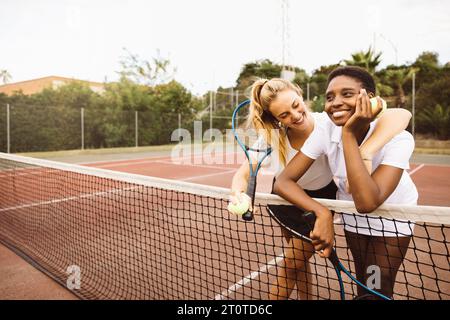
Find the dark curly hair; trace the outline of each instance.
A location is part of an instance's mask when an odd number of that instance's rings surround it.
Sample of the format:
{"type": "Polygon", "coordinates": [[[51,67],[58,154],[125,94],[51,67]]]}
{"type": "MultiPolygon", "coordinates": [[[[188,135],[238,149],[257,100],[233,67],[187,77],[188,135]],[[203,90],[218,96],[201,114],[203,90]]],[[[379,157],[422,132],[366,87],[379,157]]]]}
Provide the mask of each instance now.
{"type": "Polygon", "coordinates": [[[327,82],[327,87],[331,81],[335,78],[339,76],[347,76],[352,78],[360,82],[363,88],[369,93],[376,94],[376,87],[374,79],[372,75],[365,69],[360,67],[352,66],[342,66],[344,67],[339,67],[335,69],[329,74],[327,82]]]}

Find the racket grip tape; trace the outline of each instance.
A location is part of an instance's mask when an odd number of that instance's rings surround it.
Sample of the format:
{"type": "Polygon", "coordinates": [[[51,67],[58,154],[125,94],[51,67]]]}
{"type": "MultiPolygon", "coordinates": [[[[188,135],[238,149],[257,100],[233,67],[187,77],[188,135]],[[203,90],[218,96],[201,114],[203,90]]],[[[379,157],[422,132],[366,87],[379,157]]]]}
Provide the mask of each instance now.
{"type": "MultiPolygon", "coordinates": [[[[304,220],[308,226],[311,232],[313,230],[316,218],[315,213],[312,211],[306,211],[302,216],[304,220]]],[[[338,269],[339,270],[341,270],[341,266],[336,252],[334,248],[333,248],[329,257],[328,258],[334,267],[338,269]]]]}
{"type": "MultiPolygon", "coordinates": [[[[246,194],[250,197],[251,201],[251,205],[252,209],[253,210],[256,188],[256,176],[250,176],[248,183],[247,191],[246,194]]],[[[248,221],[254,220],[253,219],[253,212],[250,210],[249,210],[244,214],[242,216],[243,220],[248,221]]]]}
{"type": "Polygon", "coordinates": [[[309,229],[309,231],[312,231],[314,228],[316,217],[314,212],[312,211],[307,211],[303,213],[302,217],[304,221],[307,225],[309,229]]]}

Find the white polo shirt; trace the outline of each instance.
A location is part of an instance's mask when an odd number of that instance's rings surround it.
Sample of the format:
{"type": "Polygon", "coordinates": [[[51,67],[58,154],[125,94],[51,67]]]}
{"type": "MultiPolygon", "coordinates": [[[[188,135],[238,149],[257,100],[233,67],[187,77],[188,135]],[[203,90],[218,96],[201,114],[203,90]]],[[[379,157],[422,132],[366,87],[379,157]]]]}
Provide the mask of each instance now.
{"type": "MultiPolygon", "coordinates": [[[[353,201],[352,195],[346,192],[345,183],[347,179],[342,139],[342,127],[335,126],[330,120],[316,127],[301,149],[302,153],[313,159],[323,155],[327,155],[331,172],[340,182],[338,186],[337,199],[353,201]]],[[[396,167],[404,170],[398,185],[391,195],[386,199],[385,203],[412,205],[417,204],[418,194],[417,190],[412,180],[409,175],[405,170],[409,169],[409,160],[414,149],[414,139],[407,131],[403,131],[386,144],[373,158],[372,165],[374,170],[381,164],[396,167]]],[[[383,219],[376,217],[371,218],[370,213],[359,215],[343,215],[346,230],[363,234],[388,237],[405,235],[408,236],[412,234],[412,227],[407,223],[383,219]]],[[[377,122],[377,119],[370,124],[370,129],[364,140],[365,141],[372,134],[377,122]]]]}
{"type": "MultiPolygon", "coordinates": [[[[318,190],[328,185],[334,178],[329,166],[327,156],[324,154],[317,157],[311,166],[303,176],[297,182],[304,190],[318,190]]],[[[275,173],[275,177],[279,177],[285,166],[281,163],[279,155],[279,150],[274,149],[269,157],[263,162],[263,167],[275,173]]],[[[326,113],[319,113],[315,112],[311,114],[315,121],[315,127],[317,126],[321,127],[323,122],[328,122],[329,119],[326,113]]],[[[299,151],[292,147],[288,138],[287,141],[287,162],[288,164],[299,151]]]]}

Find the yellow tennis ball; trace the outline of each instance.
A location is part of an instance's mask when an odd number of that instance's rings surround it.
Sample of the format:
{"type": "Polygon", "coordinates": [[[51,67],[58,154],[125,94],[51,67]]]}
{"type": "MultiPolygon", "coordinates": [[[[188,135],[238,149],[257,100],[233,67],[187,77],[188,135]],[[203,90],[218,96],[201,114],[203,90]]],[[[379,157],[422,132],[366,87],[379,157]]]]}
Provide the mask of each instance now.
{"type": "MultiPolygon", "coordinates": [[[[370,100],[372,111],[372,112],[376,112],[377,108],[378,101],[376,97],[372,98],[370,100]]],[[[385,100],[380,98],[382,103],[382,109],[380,113],[377,115],[380,116],[387,108],[387,104],[385,100]]]]}
{"type": "Polygon", "coordinates": [[[249,202],[246,200],[243,201],[236,204],[234,204],[230,202],[228,206],[228,210],[233,213],[237,215],[242,215],[246,213],[248,211],[249,207],[249,202]]]}

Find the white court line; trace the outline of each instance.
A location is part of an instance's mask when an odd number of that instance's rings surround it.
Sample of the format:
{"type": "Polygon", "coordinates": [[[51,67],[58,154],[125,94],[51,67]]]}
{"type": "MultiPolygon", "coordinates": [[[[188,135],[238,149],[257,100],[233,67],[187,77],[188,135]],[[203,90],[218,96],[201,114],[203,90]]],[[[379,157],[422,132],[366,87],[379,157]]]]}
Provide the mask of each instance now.
{"type": "Polygon", "coordinates": [[[282,261],[284,257],[284,253],[281,254],[277,256],[277,257],[261,267],[258,271],[255,271],[243,278],[238,282],[229,287],[228,289],[223,291],[222,293],[215,296],[214,300],[223,300],[228,297],[228,296],[241,288],[246,285],[254,279],[258,277],[261,273],[265,273],[269,270],[275,266],[281,261],[282,261]]]}
{"type": "MultiPolygon", "coordinates": [[[[186,164],[181,163],[181,164],[174,163],[172,162],[164,161],[156,160],[158,161],[153,161],[155,162],[165,164],[178,165],[182,165],[195,167],[206,168],[222,170],[228,170],[231,168],[229,167],[220,167],[206,164],[206,165],[186,164]]],[[[275,175],[275,172],[268,170],[262,167],[259,171],[258,174],[263,175],[275,175]]],[[[239,169],[235,167],[233,171],[237,171],[239,169]]],[[[230,165],[232,165],[233,164],[228,164],[230,165]]],[[[227,164],[223,164],[226,165],[228,165],[227,164]]]]}
{"type": "MultiPolygon", "coordinates": [[[[219,294],[215,296],[214,300],[223,300],[231,294],[243,287],[256,278],[262,273],[266,272],[278,264],[285,257],[283,252],[274,259],[270,261],[265,265],[261,267],[258,271],[254,271],[231,286],[226,290],[219,294]]],[[[341,222],[341,215],[336,213],[333,223],[337,223],[341,222]]]]}
{"type": "Polygon", "coordinates": [[[131,161],[139,160],[146,161],[152,161],[160,159],[160,160],[169,159],[172,157],[169,155],[167,156],[145,156],[141,158],[137,158],[133,159],[134,158],[125,159],[121,159],[101,160],[95,161],[77,162],[73,164],[82,165],[86,165],[93,164],[104,163],[105,165],[110,164],[117,162],[124,162],[131,163],[131,161]]]}
{"type": "Polygon", "coordinates": [[[4,176],[4,177],[8,178],[12,176],[14,177],[21,176],[37,176],[45,173],[48,174],[52,174],[57,173],[54,169],[50,169],[45,167],[29,167],[27,168],[16,168],[3,170],[0,175],[0,177],[4,176]],[[22,173],[23,170],[26,173],[22,173]]]}
{"type": "Polygon", "coordinates": [[[111,189],[111,190],[94,193],[88,194],[83,194],[76,196],[64,198],[54,199],[26,204],[25,204],[18,206],[11,207],[0,209],[0,212],[15,210],[32,207],[53,204],[70,201],[75,200],[88,198],[100,196],[105,196],[105,195],[117,193],[125,191],[131,191],[136,189],[140,187],[131,187],[133,188],[117,189],[111,189]]]}
{"type": "Polygon", "coordinates": [[[201,178],[209,177],[214,176],[226,174],[234,172],[236,172],[236,169],[232,169],[234,170],[230,170],[222,172],[209,174],[196,176],[182,179],[177,179],[177,181],[189,181],[201,178]]]}
{"type": "MultiPolygon", "coordinates": [[[[126,160],[122,159],[107,161],[88,162],[82,163],[77,163],[80,165],[86,165],[100,163],[106,163],[103,165],[97,165],[94,167],[100,168],[117,167],[124,166],[128,166],[136,164],[141,164],[152,163],[160,161],[168,161],[170,164],[171,156],[166,156],[164,157],[160,157],[148,158],[147,160],[139,161],[133,161],[137,159],[126,160]],[[122,163],[116,163],[120,161],[122,163]]],[[[197,155],[181,157],[174,158],[178,161],[189,161],[193,162],[196,159],[204,159],[206,155],[201,154],[197,155]]],[[[232,152],[230,153],[220,153],[214,156],[216,157],[223,156],[228,157],[235,156],[238,152],[232,152]]],[[[183,165],[189,165],[188,163],[183,165]]],[[[194,163],[193,165],[198,165],[194,163]]],[[[173,162],[171,163],[178,164],[173,162]]]]}
{"type": "Polygon", "coordinates": [[[425,165],[426,164],[421,164],[421,165],[417,167],[413,170],[410,172],[409,173],[410,177],[411,176],[418,171],[422,169],[425,165]]]}
{"type": "MultiPolygon", "coordinates": [[[[179,163],[175,163],[168,161],[157,160],[153,162],[164,164],[177,165],[179,165],[188,166],[204,168],[208,168],[222,170],[226,170],[231,169],[228,167],[222,167],[205,164],[206,165],[188,164],[179,163]]],[[[237,170],[237,168],[234,169],[237,170]]]]}

